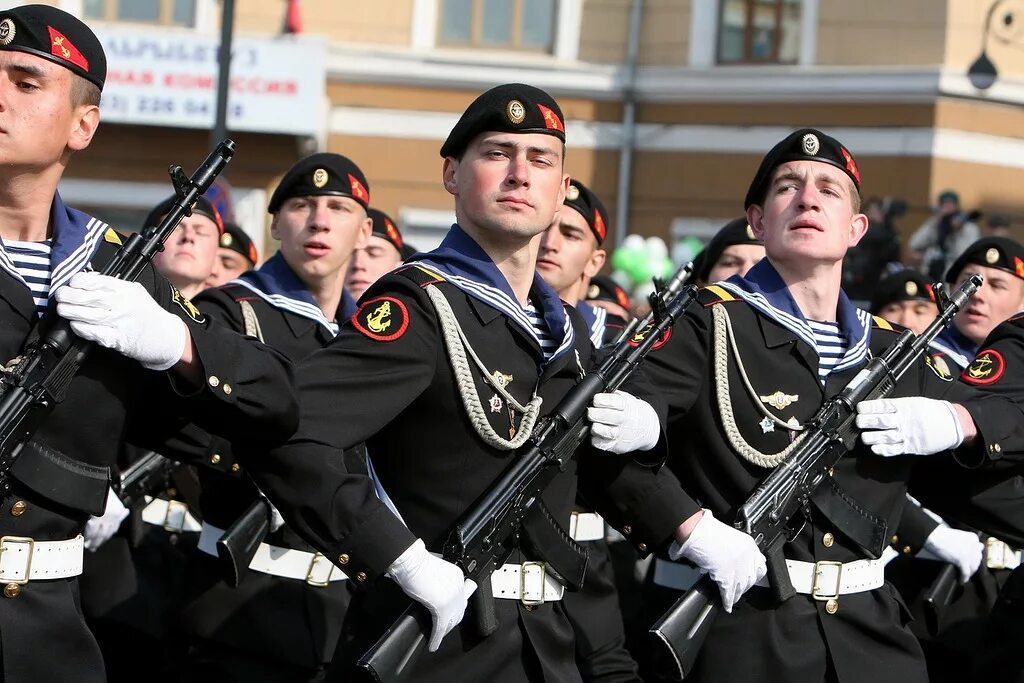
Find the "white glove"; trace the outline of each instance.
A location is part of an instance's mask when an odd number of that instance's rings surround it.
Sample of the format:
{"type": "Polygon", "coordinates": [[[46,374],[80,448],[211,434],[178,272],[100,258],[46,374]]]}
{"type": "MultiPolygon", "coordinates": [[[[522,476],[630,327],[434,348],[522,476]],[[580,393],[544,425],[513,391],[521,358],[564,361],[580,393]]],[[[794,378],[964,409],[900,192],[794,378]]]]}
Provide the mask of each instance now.
{"type": "Polygon", "coordinates": [[[684,556],[708,574],[718,584],[725,612],[731,612],[733,606],[745,592],[767,574],[766,559],[751,536],[715,519],[710,510],[705,509],[702,517],[685,543],[681,545],[674,541],[669,550],[669,557],[674,560],[684,556]]]}
{"type": "Polygon", "coordinates": [[[476,583],[466,578],[459,567],[427,552],[423,540],[417,539],[389,568],[387,573],[402,589],[407,595],[425,606],[432,616],[433,628],[429,642],[429,651],[436,651],[445,635],[461,622],[469,599],[477,587],[476,583]]]}
{"type": "Polygon", "coordinates": [[[269,528],[271,533],[275,532],[285,524],[283,517],[278,509],[268,500],[267,503],[269,506],[270,515],[269,524],[269,528]]]}
{"type": "Polygon", "coordinates": [[[111,488],[108,493],[105,506],[105,510],[102,516],[94,516],[87,520],[83,533],[85,548],[94,551],[113,536],[118,530],[122,522],[129,514],[129,510],[125,507],[117,494],[111,488]]]}
{"type": "Polygon", "coordinates": [[[877,455],[888,456],[907,454],[926,455],[953,449],[962,443],[964,436],[958,417],[951,402],[921,397],[905,397],[901,398],[862,401],[857,406],[856,426],[864,430],[861,434],[862,441],[877,455]]]}
{"type": "Polygon", "coordinates": [[[660,424],[657,414],[647,402],[620,390],[613,393],[597,393],[587,411],[587,418],[592,422],[591,435],[591,444],[597,448],[618,454],[652,449],[657,443],[660,435],[660,424]]]}
{"type": "Polygon", "coordinates": [[[187,331],[184,321],[161,307],[140,284],[121,280],[95,272],[82,272],[74,275],[68,284],[55,291],[58,313],[70,322],[75,333],[85,339],[139,361],[144,367],[154,370],[167,370],[178,362],[184,353],[187,340],[187,331]]]}
{"type": "Polygon", "coordinates": [[[934,559],[946,562],[955,566],[959,570],[962,583],[966,583],[979,568],[984,557],[984,545],[975,533],[954,529],[944,524],[935,528],[928,537],[917,557],[924,559],[934,559]]]}

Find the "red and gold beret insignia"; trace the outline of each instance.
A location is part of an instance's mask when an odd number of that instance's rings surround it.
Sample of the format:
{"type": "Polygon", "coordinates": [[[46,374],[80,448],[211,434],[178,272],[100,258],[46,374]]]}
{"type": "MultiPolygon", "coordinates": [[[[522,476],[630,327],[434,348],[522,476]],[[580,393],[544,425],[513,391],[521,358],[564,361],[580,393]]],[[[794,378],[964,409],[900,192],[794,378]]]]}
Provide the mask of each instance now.
{"type": "Polygon", "coordinates": [[[840,150],[844,158],[846,169],[856,180],[859,186],[861,182],[861,177],[856,163],[852,156],[844,147],[840,146],[840,150]]]}
{"type": "Polygon", "coordinates": [[[51,43],[51,54],[72,63],[86,71],[90,70],[88,61],[85,57],[65,35],[51,26],[47,26],[51,43]]]}
{"type": "Polygon", "coordinates": [[[615,294],[618,304],[624,308],[628,311],[631,306],[631,301],[627,293],[622,288],[617,286],[615,289],[615,294]]]}
{"type": "Polygon", "coordinates": [[[394,225],[389,219],[385,218],[385,228],[389,239],[400,249],[402,248],[403,244],[402,238],[394,225]]]}
{"type": "Polygon", "coordinates": [[[1016,256],[1014,258],[1014,263],[1015,273],[1017,277],[1024,278],[1024,260],[1016,256]]]}
{"type": "Polygon", "coordinates": [[[369,300],[362,304],[352,319],[354,327],[365,336],[376,341],[389,342],[399,339],[407,330],[409,323],[408,311],[404,303],[395,297],[383,296],[369,300]]]}
{"type": "Polygon", "coordinates": [[[351,195],[356,199],[365,204],[369,204],[369,196],[368,192],[359,180],[353,174],[347,174],[350,183],[351,195]]]}
{"type": "Polygon", "coordinates": [[[543,117],[545,126],[547,129],[556,130],[564,133],[564,126],[558,115],[550,108],[538,103],[537,106],[543,117]]]}
{"type": "MultiPolygon", "coordinates": [[[[648,325],[634,333],[627,343],[634,348],[638,347],[652,330],[653,324],[648,325]]],[[[657,350],[666,344],[672,336],[672,329],[671,327],[662,334],[661,338],[652,345],[651,350],[657,350]]]]}
{"type": "Polygon", "coordinates": [[[248,259],[254,264],[258,263],[258,255],[257,250],[254,244],[251,241],[248,247],[248,259]]]}
{"type": "Polygon", "coordinates": [[[594,229],[601,241],[605,239],[607,233],[605,223],[601,214],[597,209],[594,209],[594,229]]]}
{"type": "Polygon", "coordinates": [[[999,380],[1005,371],[1005,362],[1003,356],[997,351],[993,349],[987,349],[980,352],[969,366],[961,373],[961,379],[969,384],[978,385],[989,385],[999,380]]]}

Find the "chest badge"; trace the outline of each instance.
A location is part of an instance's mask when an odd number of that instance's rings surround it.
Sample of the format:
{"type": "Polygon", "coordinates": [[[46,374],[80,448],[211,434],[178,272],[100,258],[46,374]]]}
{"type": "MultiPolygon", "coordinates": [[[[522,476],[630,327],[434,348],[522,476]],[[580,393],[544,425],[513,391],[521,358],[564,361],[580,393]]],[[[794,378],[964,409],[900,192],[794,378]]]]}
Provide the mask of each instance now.
{"type": "Polygon", "coordinates": [[[775,427],[774,423],[770,418],[766,416],[761,421],[759,424],[764,434],[767,434],[775,431],[775,427]]]}
{"type": "Polygon", "coordinates": [[[503,403],[500,397],[495,393],[491,398],[489,402],[490,409],[492,413],[500,413],[503,407],[503,403]]]}
{"type": "Polygon", "coordinates": [[[767,396],[759,396],[761,401],[771,407],[777,410],[783,410],[799,400],[798,395],[790,395],[779,390],[767,396]]]}
{"type": "Polygon", "coordinates": [[[503,373],[499,370],[496,370],[492,373],[491,378],[496,386],[503,389],[509,385],[513,380],[513,375],[503,373]]]}

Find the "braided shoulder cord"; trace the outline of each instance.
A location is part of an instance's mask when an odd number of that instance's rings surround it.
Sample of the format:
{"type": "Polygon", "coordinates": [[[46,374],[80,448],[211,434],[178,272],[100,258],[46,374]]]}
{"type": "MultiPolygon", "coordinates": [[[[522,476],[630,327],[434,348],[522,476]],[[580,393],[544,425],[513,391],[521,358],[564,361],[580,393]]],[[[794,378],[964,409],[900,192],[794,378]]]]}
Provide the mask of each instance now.
{"type": "Polygon", "coordinates": [[[730,319],[724,305],[714,305],[712,309],[714,324],[714,367],[717,398],[724,429],[727,438],[734,451],[749,462],[764,468],[773,468],[783,461],[802,440],[804,435],[800,435],[783,450],[773,454],[766,454],[754,448],[742,436],[736,423],[731,400],[727,365],[728,361],[727,338],[737,362],[739,373],[747,390],[758,409],[775,423],[787,429],[794,428],[772,415],[762,406],[756,393],[751,385],[737,349],[730,319]]]}
{"type": "Polygon", "coordinates": [[[470,345],[449,303],[442,292],[433,284],[425,288],[437,312],[446,346],[462,401],[475,431],[488,445],[501,450],[514,450],[523,445],[529,437],[539,416],[542,400],[541,396],[534,396],[526,406],[522,405],[490,376],[489,372],[470,345]],[[523,414],[518,431],[513,439],[506,439],[495,432],[480,401],[467,356],[467,351],[489,385],[512,406],[523,414]]]}

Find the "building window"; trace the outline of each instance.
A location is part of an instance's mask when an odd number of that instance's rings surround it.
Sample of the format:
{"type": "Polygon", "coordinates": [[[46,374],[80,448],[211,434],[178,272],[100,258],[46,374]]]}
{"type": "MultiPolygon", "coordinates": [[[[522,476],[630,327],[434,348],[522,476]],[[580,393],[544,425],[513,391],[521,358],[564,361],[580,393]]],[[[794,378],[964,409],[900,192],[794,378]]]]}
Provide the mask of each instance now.
{"type": "Polygon", "coordinates": [[[83,14],[86,19],[94,19],[181,26],[195,26],[196,0],[83,0],[83,14]]]}
{"type": "Polygon", "coordinates": [[[515,49],[542,52],[551,52],[553,45],[555,18],[555,0],[441,0],[441,15],[439,23],[439,45],[455,47],[478,47],[496,49],[515,49]]]}
{"type": "Polygon", "coordinates": [[[722,0],[719,21],[717,61],[721,64],[795,64],[799,57],[801,35],[801,0],[722,0]]]}

